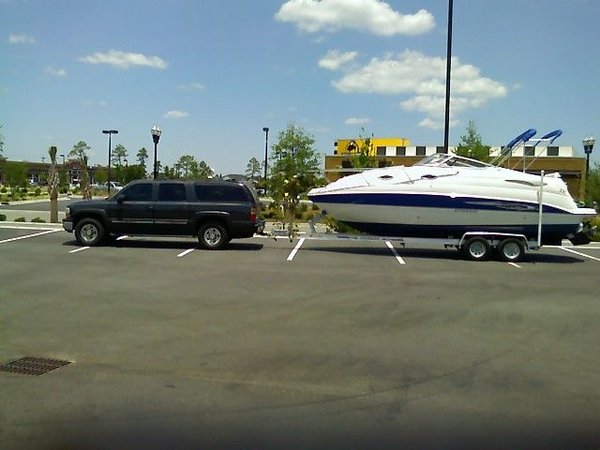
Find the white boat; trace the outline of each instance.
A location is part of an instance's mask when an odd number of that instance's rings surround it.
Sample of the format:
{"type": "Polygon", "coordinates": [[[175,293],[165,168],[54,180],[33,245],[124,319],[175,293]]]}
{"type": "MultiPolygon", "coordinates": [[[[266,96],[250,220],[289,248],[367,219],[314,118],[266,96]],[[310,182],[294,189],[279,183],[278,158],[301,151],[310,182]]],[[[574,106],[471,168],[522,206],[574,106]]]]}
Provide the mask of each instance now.
{"type": "Polygon", "coordinates": [[[430,156],[410,167],[399,166],[369,170],[344,177],[324,187],[312,189],[307,195],[317,206],[336,219],[360,231],[379,236],[446,238],[456,239],[470,232],[487,232],[520,234],[531,240],[541,239],[541,244],[559,244],[563,238],[570,238],[574,244],[588,243],[589,239],[582,223],[596,216],[596,210],[589,208],[579,208],[569,193],[566,185],[558,173],[540,176],[498,167],[457,155],[440,153],[430,156]],[[540,223],[540,196],[542,206],[540,223]],[[541,223],[541,236],[537,234],[541,223]]]}

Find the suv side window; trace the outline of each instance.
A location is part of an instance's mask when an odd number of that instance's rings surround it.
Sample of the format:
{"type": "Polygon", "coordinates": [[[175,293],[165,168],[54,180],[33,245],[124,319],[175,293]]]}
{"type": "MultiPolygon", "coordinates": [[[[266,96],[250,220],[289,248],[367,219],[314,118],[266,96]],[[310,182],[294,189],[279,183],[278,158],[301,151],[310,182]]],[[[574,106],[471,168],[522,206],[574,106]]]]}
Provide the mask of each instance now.
{"type": "Polygon", "coordinates": [[[182,201],[186,201],[186,189],[184,183],[160,183],[159,186],[158,200],[167,202],[171,201],[175,202],[182,201]]]}
{"type": "Polygon", "coordinates": [[[238,185],[208,185],[196,184],[195,187],[196,196],[199,201],[220,203],[233,202],[248,202],[249,200],[248,196],[244,188],[238,185]]]}
{"type": "Polygon", "coordinates": [[[139,183],[128,187],[127,189],[122,191],[123,196],[126,201],[136,201],[143,202],[152,201],[152,187],[153,187],[151,183],[139,183]]]}

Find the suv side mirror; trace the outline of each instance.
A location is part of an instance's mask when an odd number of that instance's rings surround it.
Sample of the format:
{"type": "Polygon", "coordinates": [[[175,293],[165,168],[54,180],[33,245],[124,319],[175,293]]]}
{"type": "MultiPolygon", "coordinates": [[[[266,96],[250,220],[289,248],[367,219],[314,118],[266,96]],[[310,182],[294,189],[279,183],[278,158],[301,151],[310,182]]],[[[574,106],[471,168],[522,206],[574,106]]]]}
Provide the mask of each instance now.
{"type": "Polygon", "coordinates": [[[119,205],[123,203],[125,199],[125,196],[121,194],[116,197],[117,204],[119,204],[119,205]]]}

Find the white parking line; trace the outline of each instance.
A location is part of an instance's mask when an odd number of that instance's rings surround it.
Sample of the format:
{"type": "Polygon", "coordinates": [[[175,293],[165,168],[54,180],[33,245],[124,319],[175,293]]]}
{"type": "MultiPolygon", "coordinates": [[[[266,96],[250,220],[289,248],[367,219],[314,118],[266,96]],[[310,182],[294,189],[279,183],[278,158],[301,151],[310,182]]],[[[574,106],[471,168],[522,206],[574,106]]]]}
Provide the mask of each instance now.
{"type": "Polygon", "coordinates": [[[178,254],[177,257],[178,258],[182,257],[194,251],[195,250],[194,248],[190,248],[190,249],[184,251],[178,254]]]}
{"type": "Polygon", "coordinates": [[[600,258],[597,258],[580,252],[573,250],[569,248],[564,247],[560,247],[562,250],[588,258],[600,262],[600,258]]]}
{"type": "Polygon", "coordinates": [[[83,246],[85,247],[80,247],[76,249],[69,251],[69,253],[77,253],[86,250],[90,248],[89,246],[83,246]]]}
{"type": "Polygon", "coordinates": [[[57,232],[62,230],[55,229],[51,229],[53,230],[47,230],[42,232],[36,233],[31,234],[3,240],[0,240],[0,244],[17,241],[20,240],[35,237],[44,235],[57,232]]]}
{"type": "Polygon", "coordinates": [[[508,264],[514,267],[518,268],[522,268],[523,267],[517,264],[512,262],[508,262],[508,264]]]}
{"type": "Polygon", "coordinates": [[[300,248],[303,244],[305,240],[304,236],[303,238],[300,239],[292,251],[289,255],[287,259],[287,261],[292,261],[300,248]]]}
{"type": "Polygon", "coordinates": [[[392,252],[396,259],[401,265],[405,265],[405,262],[401,256],[400,258],[400,256],[390,241],[387,241],[385,242],[387,246],[392,252]]]}

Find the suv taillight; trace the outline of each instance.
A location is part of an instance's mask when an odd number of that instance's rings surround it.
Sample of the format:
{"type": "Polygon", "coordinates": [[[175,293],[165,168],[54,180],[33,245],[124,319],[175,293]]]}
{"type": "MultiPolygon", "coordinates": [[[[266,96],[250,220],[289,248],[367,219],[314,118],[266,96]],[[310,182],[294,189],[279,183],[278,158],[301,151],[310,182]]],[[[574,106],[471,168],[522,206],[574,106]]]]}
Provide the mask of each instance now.
{"type": "Polygon", "coordinates": [[[255,222],[257,217],[257,208],[253,206],[250,210],[250,215],[249,217],[250,221],[255,222]]]}

